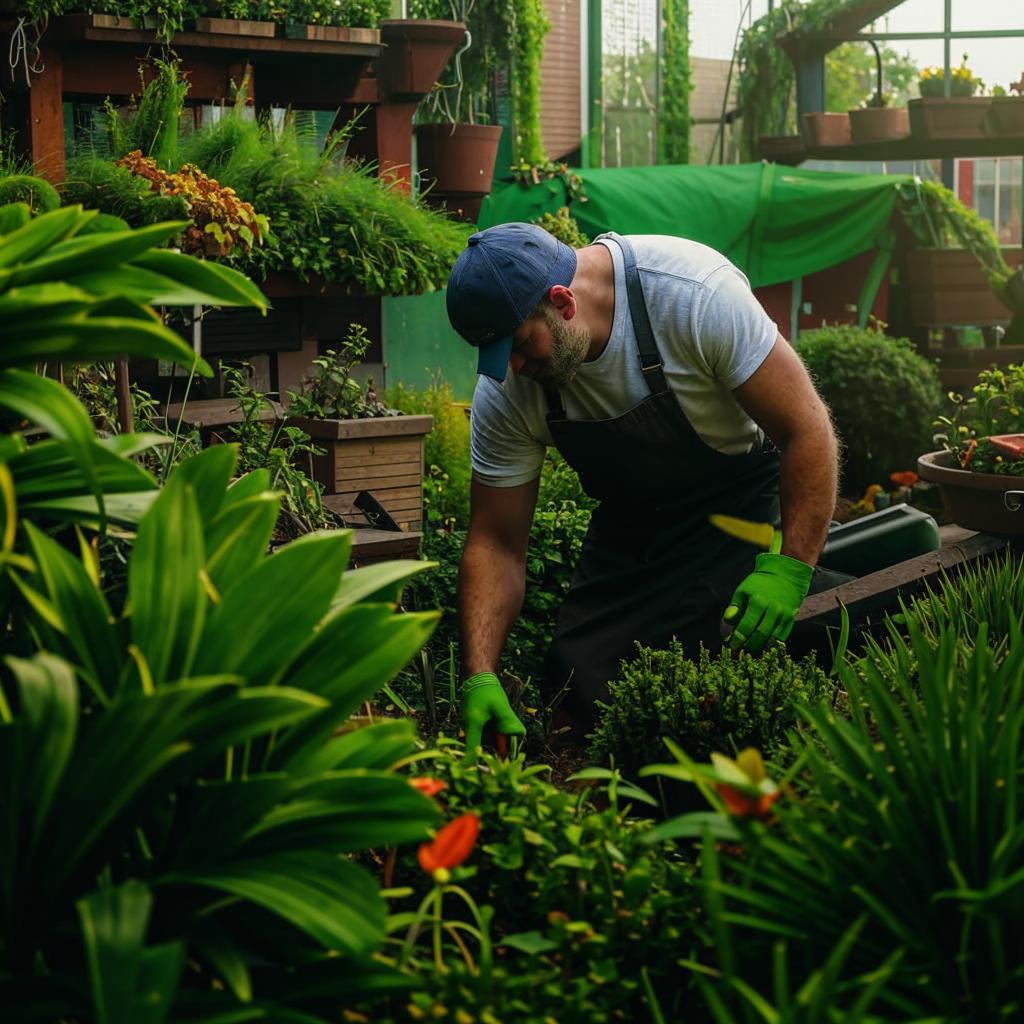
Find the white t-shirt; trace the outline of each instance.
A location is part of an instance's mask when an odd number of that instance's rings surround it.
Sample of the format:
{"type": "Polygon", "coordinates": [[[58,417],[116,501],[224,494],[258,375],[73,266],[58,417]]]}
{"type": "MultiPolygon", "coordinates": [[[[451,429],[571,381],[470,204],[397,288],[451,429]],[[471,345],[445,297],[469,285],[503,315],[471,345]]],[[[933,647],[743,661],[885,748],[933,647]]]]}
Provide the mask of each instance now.
{"type": "MultiPolygon", "coordinates": [[[[731,394],[757,370],[774,346],[778,328],[753,295],[746,277],[720,253],[700,243],[672,236],[628,236],[634,250],[650,322],[662,358],[665,377],[684,414],[704,443],[726,454],[743,454],[762,440],[762,433],[731,394]]],[[[546,423],[547,405],[540,384],[510,371],[502,384],[480,375],[472,403],[471,457],[474,476],[488,486],[509,487],[530,482],[540,474],[546,447],[554,445],[546,423]]],[[[607,346],[597,359],[582,364],[574,381],[560,392],[570,421],[619,417],[650,394],[643,377],[627,300],[622,253],[617,243],[604,234],[594,242],[608,247],[614,263],[615,297],[613,325],[607,346]]]]}

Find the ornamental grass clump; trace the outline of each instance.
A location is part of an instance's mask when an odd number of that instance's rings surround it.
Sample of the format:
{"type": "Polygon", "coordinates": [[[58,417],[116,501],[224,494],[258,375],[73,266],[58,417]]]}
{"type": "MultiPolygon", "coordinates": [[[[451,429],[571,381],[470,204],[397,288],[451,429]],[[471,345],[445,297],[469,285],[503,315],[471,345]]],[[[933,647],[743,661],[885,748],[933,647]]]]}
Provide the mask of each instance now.
{"type": "Polygon", "coordinates": [[[664,759],[664,737],[670,738],[694,760],[705,761],[715,752],[735,753],[747,747],[756,747],[771,759],[786,743],[786,733],[796,725],[798,704],[834,698],[835,686],[810,656],[799,662],[789,657],[781,647],[771,648],[758,656],[725,651],[714,655],[701,648],[696,661],[690,659],[675,639],[666,650],[638,646],[636,658],[623,664],[618,677],[609,684],[609,702],[599,704],[599,720],[591,739],[591,757],[602,762],[612,759],[629,774],[634,774],[644,765],[664,759]]]}

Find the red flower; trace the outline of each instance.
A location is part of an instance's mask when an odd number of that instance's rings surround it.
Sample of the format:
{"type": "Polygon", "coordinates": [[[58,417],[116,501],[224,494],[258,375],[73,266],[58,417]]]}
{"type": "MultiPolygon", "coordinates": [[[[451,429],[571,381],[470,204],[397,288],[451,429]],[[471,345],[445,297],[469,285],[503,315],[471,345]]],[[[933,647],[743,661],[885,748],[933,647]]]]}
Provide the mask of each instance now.
{"type": "Polygon", "coordinates": [[[413,777],[408,780],[411,786],[427,797],[434,797],[441,791],[447,787],[444,781],[430,777],[413,777]]]}
{"type": "Polygon", "coordinates": [[[725,783],[718,783],[716,788],[724,803],[728,813],[737,817],[752,817],[765,820],[770,817],[772,804],[782,795],[780,790],[756,796],[743,793],[725,783]]]}
{"type": "Polygon", "coordinates": [[[480,819],[475,813],[467,813],[453,820],[443,827],[432,842],[421,844],[418,851],[418,861],[424,871],[432,875],[442,869],[446,871],[461,865],[469,856],[475,844],[480,829],[480,819]]]}
{"type": "Polygon", "coordinates": [[[919,477],[915,472],[910,471],[893,472],[890,477],[891,481],[898,486],[905,487],[912,487],[919,482],[919,477]]]}

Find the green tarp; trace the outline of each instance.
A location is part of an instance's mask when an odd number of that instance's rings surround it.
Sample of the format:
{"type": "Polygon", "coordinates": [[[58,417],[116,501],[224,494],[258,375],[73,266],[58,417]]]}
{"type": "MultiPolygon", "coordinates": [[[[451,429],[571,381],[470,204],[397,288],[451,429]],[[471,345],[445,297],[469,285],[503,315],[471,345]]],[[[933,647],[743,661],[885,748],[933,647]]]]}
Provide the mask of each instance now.
{"type": "MultiPolygon", "coordinates": [[[[669,165],[649,167],[580,170],[588,202],[573,202],[570,210],[584,232],[592,237],[609,229],[622,234],[670,234],[697,240],[719,250],[744,271],[754,287],[794,280],[837,264],[879,246],[888,247],[892,214],[899,186],[913,180],[909,176],[821,172],[764,163],[720,166],[669,165]]],[[[557,177],[526,189],[512,183],[485,200],[479,221],[480,228],[510,221],[531,221],[566,204],[565,184],[557,177]]]]}

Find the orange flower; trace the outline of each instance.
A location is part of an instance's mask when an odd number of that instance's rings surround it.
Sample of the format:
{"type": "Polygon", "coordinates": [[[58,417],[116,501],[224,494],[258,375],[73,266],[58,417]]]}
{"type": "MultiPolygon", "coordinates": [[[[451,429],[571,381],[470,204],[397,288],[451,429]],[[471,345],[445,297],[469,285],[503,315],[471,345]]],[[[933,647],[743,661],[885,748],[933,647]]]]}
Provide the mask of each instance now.
{"type": "Polygon", "coordinates": [[[771,793],[754,796],[743,793],[724,783],[719,783],[715,786],[722,798],[728,813],[737,817],[752,817],[765,820],[770,817],[772,804],[780,797],[781,791],[777,790],[771,793]]]}
{"type": "Polygon", "coordinates": [[[468,858],[475,844],[480,829],[480,819],[475,813],[467,813],[453,820],[443,827],[432,842],[421,844],[418,851],[418,861],[423,870],[443,883],[449,870],[460,865],[468,858]]]}
{"type": "Polygon", "coordinates": [[[427,797],[434,797],[441,791],[447,787],[444,781],[430,777],[413,777],[408,780],[411,786],[427,797]]]}
{"type": "Polygon", "coordinates": [[[905,487],[912,487],[919,482],[919,477],[915,472],[910,471],[893,472],[890,477],[891,481],[898,486],[905,487]]]}
{"type": "Polygon", "coordinates": [[[973,457],[978,446],[977,440],[973,439],[970,442],[962,459],[961,465],[964,469],[969,465],[973,457]]]}

